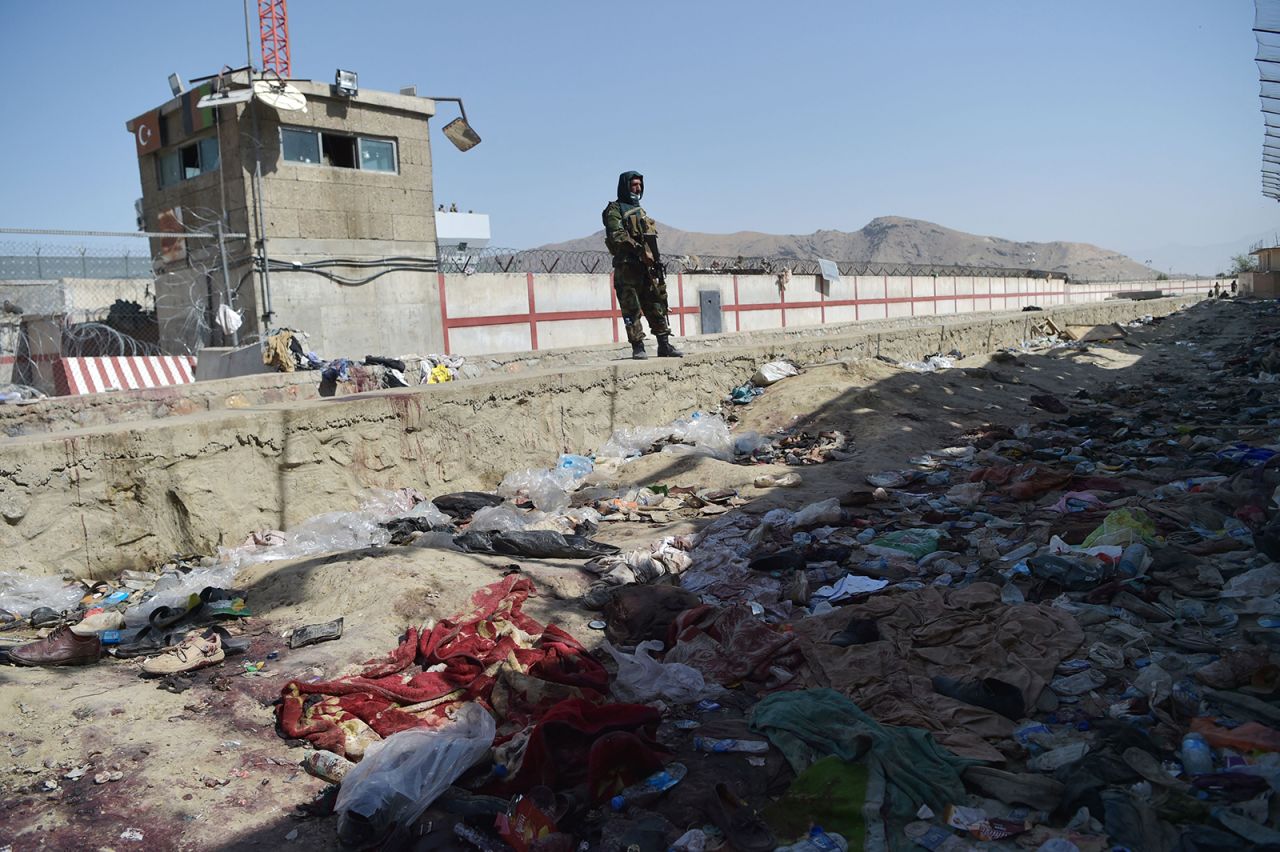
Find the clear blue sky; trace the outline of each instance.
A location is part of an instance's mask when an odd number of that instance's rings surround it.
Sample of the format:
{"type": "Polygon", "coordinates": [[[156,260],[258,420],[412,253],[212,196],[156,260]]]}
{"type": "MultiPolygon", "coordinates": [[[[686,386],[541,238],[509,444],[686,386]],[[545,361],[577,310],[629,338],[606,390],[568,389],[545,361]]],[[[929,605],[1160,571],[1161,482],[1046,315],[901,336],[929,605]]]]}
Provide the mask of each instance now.
{"type": "MultiPolygon", "coordinates": [[[[660,220],[689,231],[807,233],[820,229],[855,230],[877,215],[911,216],[972,232],[1018,239],[1086,241],[1189,271],[1214,272],[1242,242],[1280,230],[1280,208],[1259,193],[1262,135],[1250,0],[1077,0],[1055,3],[984,0],[875,0],[778,3],[749,0],[464,3],[294,0],[289,4],[294,76],[329,81],[336,66],[357,70],[362,87],[391,90],[415,82],[423,95],[461,95],[484,144],[463,155],[432,131],[437,199],[491,214],[495,245],[526,247],[594,232],[620,171],[633,167],[647,174],[646,208],[660,220]]],[[[199,3],[145,0],[4,1],[0,68],[7,83],[0,226],[131,230],[139,186],[133,142],[123,123],[169,98],[166,75],[201,76],[246,59],[241,4],[233,0],[199,3]]]]}

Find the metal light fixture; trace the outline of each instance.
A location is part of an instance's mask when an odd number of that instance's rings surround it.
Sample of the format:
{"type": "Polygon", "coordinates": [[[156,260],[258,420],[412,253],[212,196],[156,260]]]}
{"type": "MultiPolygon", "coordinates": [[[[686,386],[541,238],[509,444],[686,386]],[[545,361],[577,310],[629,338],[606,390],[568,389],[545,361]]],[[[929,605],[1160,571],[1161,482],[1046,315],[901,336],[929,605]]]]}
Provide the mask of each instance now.
{"type": "Polygon", "coordinates": [[[335,75],[335,81],[334,85],[336,92],[340,95],[347,97],[355,97],[358,93],[358,76],[356,72],[341,69],[337,69],[335,75]]]}
{"type": "Polygon", "coordinates": [[[172,94],[176,96],[180,95],[186,90],[178,73],[174,72],[168,76],[168,81],[172,94]]]}
{"type": "Polygon", "coordinates": [[[465,111],[461,98],[452,97],[433,97],[431,100],[457,102],[462,117],[453,120],[442,128],[442,132],[459,150],[464,152],[469,150],[481,142],[481,138],[467,122],[465,111]]]}

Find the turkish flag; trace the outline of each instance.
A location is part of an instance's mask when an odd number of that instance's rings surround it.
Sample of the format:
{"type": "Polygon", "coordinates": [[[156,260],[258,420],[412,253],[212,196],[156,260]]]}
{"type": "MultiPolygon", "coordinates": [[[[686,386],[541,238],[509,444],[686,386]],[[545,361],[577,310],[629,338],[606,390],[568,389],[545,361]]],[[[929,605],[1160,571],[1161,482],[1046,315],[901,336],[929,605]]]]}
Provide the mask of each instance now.
{"type": "Polygon", "coordinates": [[[158,150],[161,146],[160,129],[160,113],[158,108],[137,118],[131,123],[139,156],[158,150]]]}

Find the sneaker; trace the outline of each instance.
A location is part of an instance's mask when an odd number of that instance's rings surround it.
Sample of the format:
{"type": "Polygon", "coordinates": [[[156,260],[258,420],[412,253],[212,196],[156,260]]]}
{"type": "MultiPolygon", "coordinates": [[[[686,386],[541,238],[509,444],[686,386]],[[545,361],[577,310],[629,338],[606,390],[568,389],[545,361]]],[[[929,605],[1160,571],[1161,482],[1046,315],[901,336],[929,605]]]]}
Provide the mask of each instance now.
{"type": "Polygon", "coordinates": [[[72,632],[82,636],[95,635],[107,630],[122,630],[125,626],[125,620],[123,614],[116,610],[101,610],[85,617],[82,621],[71,627],[72,632]]]}
{"type": "Polygon", "coordinates": [[[219,634],[214,633],[207,638],[199,634],[190,635],[178,645],[157,656],[149,658],[142,663],[143,673],[151,675],[164,675],[195,670],[222,662],[226,658],[219,634]]]}
{"type": "Polygon", "coordinates": [[[11,661],[20,665],[33,666],[87,665],[97,662],[103,650],[98,635],[84,636],[78,635],[65,625],[54,630],[45,638],[11,649],[8,655],[11,661]]]}

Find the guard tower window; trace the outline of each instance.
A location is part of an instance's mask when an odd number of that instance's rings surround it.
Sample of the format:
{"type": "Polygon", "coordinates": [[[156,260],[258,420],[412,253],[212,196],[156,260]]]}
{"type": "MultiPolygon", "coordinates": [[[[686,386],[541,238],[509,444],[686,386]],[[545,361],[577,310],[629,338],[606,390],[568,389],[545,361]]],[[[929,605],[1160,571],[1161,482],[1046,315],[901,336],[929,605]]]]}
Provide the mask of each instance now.
{"type": "Polygon", "coordinates": [[[371,138],[297,128],[281,128],[281,144],[282,156],[285,161],[306,164],[391,173],[397,173],[396,141],[371,138]]]}
{"type": "Polygon", "coordinates": [[[209,136],[171,151],[159,153],[156,158],[159,187],[169,187],[217,169],[219,164],[219,151],[217,136],[209,136]]]}
{"type": "Polygon", "coordinates": [[[321,133],[322,162],[326,165],[342,168],[357,168],[356,145],[356,139],[352,137],[326,133],[321,133]]]}

